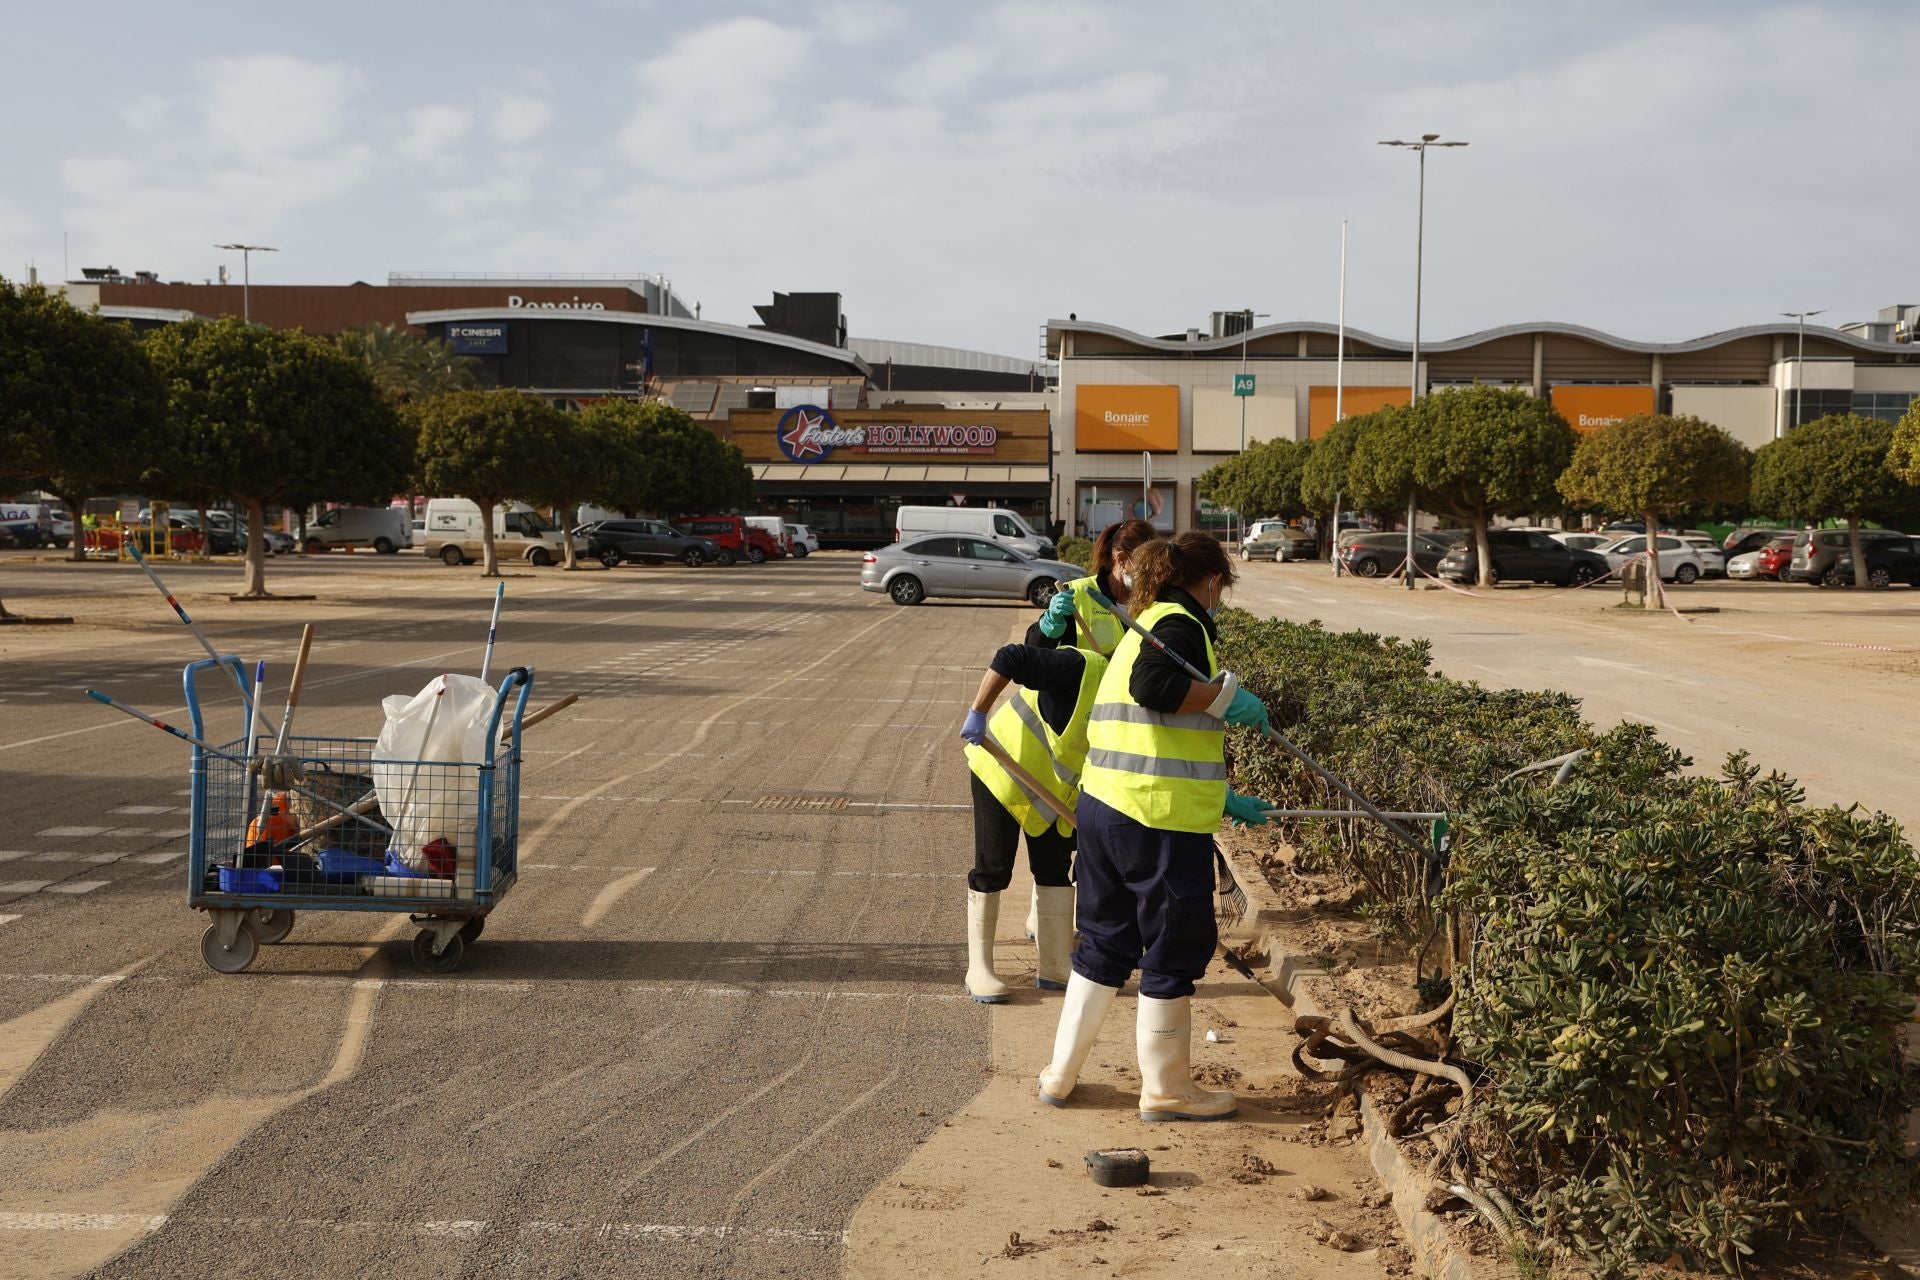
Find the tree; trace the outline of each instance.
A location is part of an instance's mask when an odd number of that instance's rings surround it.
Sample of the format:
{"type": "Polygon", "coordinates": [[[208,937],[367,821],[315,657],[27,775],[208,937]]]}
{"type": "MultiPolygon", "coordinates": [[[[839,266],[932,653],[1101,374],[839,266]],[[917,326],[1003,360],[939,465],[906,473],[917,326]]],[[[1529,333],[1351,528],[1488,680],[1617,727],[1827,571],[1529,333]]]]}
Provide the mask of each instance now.
{"type": "Polygon", "coordinates": [[[193,321],[150,332],[145,341],[163,383],[175,445],[171,453],[170,482],[190,491],[229,495],[246,505],[248,525],[244,595],[265,596],[265,506],[327,500],[384,503],[405,486],[412,459],[411,437],[364,372],[330,343],[299,332],[270,330],[227,318],[210,322],[193,321]]]}
{"type": "Polygon", "coordinates": [[[422,491],[430,495],[466,497],[480,507],[484,576],[500,576],[493,527],[493,509],[508,499],[537,493],[551,457],[566,447],[567,425],[564,413],[542,400],[511,390],[454,392],[411,405],[407,411],[417,427],[418,475],[422,491]]]}
{"type": "Polygon", "coordinates": [[[1658,597],[1660,580],[1658,539],[1661,514],[1707,504],[1740,504],[1749,493],[1751,458],[1746,448],[1725,431],[1692,415],[1637,414],[1583,437],[1558,482],[1559,493],[1573,506],[1609,514],[1638,516],[1645,524],[1649,563],[1648,588],[1658,597]]]}
{"type": "Polygon", "coordinates": [[[554,427],[555,436],[551,446],[521,492],[526,500],[556,508],[563,538],[565,569],[571,571],[578,567],[571,529],[575,510],[580,502],[592,494],[601,471],[594,446],[596,434],[581,419],[585,415],[561,411],[554,427]]]}
{"type": "Polygon", "coordinates": [[[130,326],[75,309],[62,297],[39,286],[20,288],[0,279],[0,463],[15,482],[40,487],[62,499],[76,522],[72,559],[85,559],[79,525],[87,499],[138,486],[159,460],[166,444],[166,407],[159,380],[130,326]]]}
{"type": "Polygon", "coordinates": [[[1908,485],[1920,486],[1920,398],[1916,398],[1896,426],[1888,457],[1888,466],[1898,478],[1908,485]]]}
{"type": "Polygon", "coordinates": [[[1388,406],[1371,413],[1352,416],[1333,424],[1314,445],[1302,468],[1301,493],[1303,503],[1314,511],[1364,510],[1387,517],[1404,508],[1408,478],[1388,465],[1392,450],[1379,447],[1395,429],[1398,406],[1388,406]]]}
{"type": "Polygon", "coordinates": [[[1238,512],[1244,521],[1266,517],[1293,518],[1311,513],[1301,494],[1302,475],[1313,448],[1312,442],[1278,439],[1254,444],[1241,453],[1209,469],[1196,483],[1200,496],[1238,512]]]}
{"type": "Polygon", "coordinates": [[[1474,532],[1480,586],[1492,585],[1493,567],[1488,531],[1491,517],[1529,513],[1559,506],[1555,484],[1574,453],[1576,438],[1572,429],[1549,402],[1520,390],[1477,386],[1436,391],[1398,412],[1403,428],[1393,446],[1396,456],[1404,458],[1421,506],[1467,521],[1474,532]]]}
{"type": "Polygon", "coordinates": [[[343,331],[337,338],[338,347],[366,372],[390,403],[403,404],[477,386],[476,362],[470,357],[458,354],[447,341],[391,325],[370,324],[343,331]]]}
{"type": "Polygon", "coordinates": [[[601,458],[595,498],[600,504],[630,515],[645,512],[665,517],[730,510],[752,499],[752,479],[738,446],[725,442],[681,410],[659,401],[606,400],[589,407],[582,415],[601,458]]]}
{"type": "Polygon", "coordinates": [[[1753,460],[1752,502],[1773,514],[1814,522],[1831,518],[1846,520],[1856,586],[1867,586],[1867,566],[1859,534],[1863,520],[1902,522],[1920,514],[1920,490],[1895,473],[1903,459],[1894,457],[1895,426],[1855,414],[1829,415],[1804,425],[1758,449],[1753,460]]]}

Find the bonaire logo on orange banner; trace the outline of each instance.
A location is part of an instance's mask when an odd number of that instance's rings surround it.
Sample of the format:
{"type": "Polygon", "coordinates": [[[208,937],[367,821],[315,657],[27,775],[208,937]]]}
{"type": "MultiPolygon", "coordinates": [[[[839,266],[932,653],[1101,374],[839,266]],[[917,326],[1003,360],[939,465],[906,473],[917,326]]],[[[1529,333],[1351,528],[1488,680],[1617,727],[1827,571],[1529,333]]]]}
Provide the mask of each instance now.
{"type": "Polygon", "coordinates": [[[1075,392],[1075,447],[1081,451],[1138,451],[1173,452],[1179,449],[1179,388],[1162,385],[1080,385],[1075,392]]]}
{"type": "Polygon", "coordinates": [[[1577,432],[1590,432],[1614,425],[1630,416],[1655,412],[1654,388],[1650,386],[1561,385],[1551,388],[1551,400],[1554,407],[1577,432]]]}

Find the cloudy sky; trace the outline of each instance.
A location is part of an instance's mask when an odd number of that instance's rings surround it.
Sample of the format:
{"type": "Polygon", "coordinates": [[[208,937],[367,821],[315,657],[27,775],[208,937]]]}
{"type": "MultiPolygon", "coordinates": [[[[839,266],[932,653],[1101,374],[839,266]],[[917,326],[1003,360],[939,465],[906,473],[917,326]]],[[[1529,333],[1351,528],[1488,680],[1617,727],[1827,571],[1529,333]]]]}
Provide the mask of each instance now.
{"type": "Polygon", "coordinates": [[[1207,311],[1251,306],[1281,319],[1334,319],[1340,221],[1350,224],[1349,323],[1399,337],[1411,330],[1415,158],[1374,144],[1433,131],[1472,145],[1429,157],[1424,335],[1431,339],[1502,323],[1556,318],[1648,339],[1679,339],[1808,307],[1844,322],[1919,296],[1920,5],[1700,0],[1380,4],[1092,2],[692,4],[629,0],[174,3],[8,4],[6,72],[0,79],[0,275],[57,277],[66,261],[199,281],[231,258],[210,246],[239,238],[282,248],[254,262],[257,280],[288,283],[382,282],[388,270],[663,273],[712,320],[746,323],[772,290],[839,289],[854,334],[1035,354],[1043,321],[1069,312],[1157,333],[1205,324],[1207,311]]]}

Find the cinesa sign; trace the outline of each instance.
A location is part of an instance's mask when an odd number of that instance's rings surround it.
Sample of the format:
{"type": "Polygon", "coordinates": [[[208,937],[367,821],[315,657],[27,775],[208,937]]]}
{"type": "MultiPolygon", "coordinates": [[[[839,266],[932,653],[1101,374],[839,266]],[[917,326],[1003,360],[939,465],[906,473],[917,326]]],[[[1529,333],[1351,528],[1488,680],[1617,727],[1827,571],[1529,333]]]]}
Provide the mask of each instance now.
{"type": "Polygon", "coordinates": [[[997,446],[998,428],[984,424],[931,424],[889,423],[841,426],[826,409],[809,404],[790,408],[779,420],[775,435],[784,454],[797,463],[821,462],[837,448],[865,454],[992,454],[997,446]]]}

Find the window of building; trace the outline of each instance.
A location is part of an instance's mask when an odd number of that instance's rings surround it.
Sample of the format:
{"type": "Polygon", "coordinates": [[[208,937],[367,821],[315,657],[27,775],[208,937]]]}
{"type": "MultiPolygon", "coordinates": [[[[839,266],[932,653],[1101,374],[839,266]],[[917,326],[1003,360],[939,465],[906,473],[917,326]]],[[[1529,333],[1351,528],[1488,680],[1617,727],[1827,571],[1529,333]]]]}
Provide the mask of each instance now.
{"type": "Polygon", "coordinates": [[[1855,393],[1849,390],[1821,389],[1808,388],[1798,391],[1790,389],[1781,392],[1786,402],[1786,410],[1790,426],[1796,426],[1835,414],[1845,414],[1853,411],[1855,393]]]}
{"type": "Polygon", "coordinates": [[[1908,412],[1916,393],[1908,392],[1856,392],[1851,395],[1851,412],[1864,416],[1891,423],[1896,423],[1908,412]]]}

